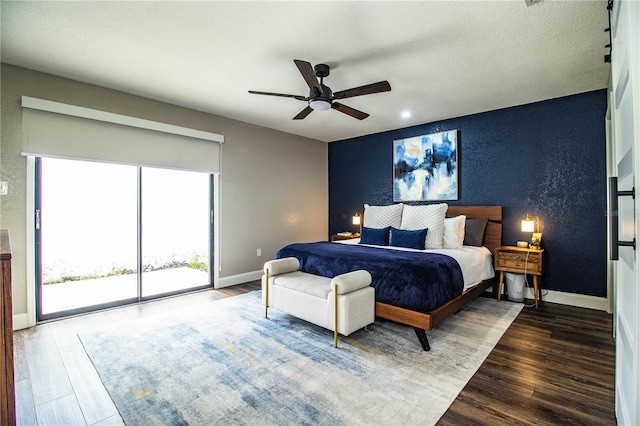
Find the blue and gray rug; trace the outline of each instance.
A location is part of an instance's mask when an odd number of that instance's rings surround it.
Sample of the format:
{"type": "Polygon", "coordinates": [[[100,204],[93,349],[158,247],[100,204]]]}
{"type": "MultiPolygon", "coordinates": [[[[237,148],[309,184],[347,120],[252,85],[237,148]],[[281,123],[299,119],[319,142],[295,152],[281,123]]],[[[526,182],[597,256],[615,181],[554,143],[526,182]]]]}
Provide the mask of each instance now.
{"type": "Polygon", "coordinates": [[[341,335],[338,349],[334,349],[332,332],[271,309],[269,319],[264,319],[260,291],[201,305],[191,310],[135,320],[129,328],[108,328],[79,336],[126,425],[184,424],[201,425],[227,424],[328,425],[353,424],[435,424],[475,372],[520,311],[523,305],[480,298],[427,334],[433,349],[423,352],[412,328],[379,319],[367,331],[361,330],[346,338],[341,335]]]}

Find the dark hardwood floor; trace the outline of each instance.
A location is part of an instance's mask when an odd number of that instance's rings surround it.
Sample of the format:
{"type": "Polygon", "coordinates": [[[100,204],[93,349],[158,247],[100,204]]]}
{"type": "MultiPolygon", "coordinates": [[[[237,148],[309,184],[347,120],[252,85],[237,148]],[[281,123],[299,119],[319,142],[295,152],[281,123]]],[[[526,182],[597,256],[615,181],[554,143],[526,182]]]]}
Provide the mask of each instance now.
{"type": "MultiPolygon", "coordinates": [[[[558,424],[615,424],[614,409],[614,345],[611,333],[611,316],[603,312],[543,302],[539,310],[524,308],[486,360],[439,422],[439,425],[558,424]]],[[[260,289],[259,280],[219,290],[209,290],[47,323],[30,329],[17,331],[14,336],[14,357],[16,365],[16,400],[19,425],[105,425],[122,424],[120,417],[75,334],[109,323],[126,325],[134,318],[164,313],[168,310],[181,309],[260,289]]]]}
{"type": "Polygon", "coordinates": [[[605,312],[550,303],[542,303],[538,310],[525,307],[437,425],[496,425],[500,424],[521,425],[615,425],[614,391],[615,373],[615,346],[612,334],[612,316],[605,312]]]}

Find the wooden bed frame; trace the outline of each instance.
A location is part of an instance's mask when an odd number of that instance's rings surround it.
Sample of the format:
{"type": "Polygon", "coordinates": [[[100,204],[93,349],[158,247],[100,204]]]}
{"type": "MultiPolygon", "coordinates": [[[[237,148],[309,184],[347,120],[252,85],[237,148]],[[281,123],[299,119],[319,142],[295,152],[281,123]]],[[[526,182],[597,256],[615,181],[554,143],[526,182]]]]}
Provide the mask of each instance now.
{"type": "MultiPolygon", "coordinates": [[[[495,280],[486,280],[466,290],[460,295],[428,313],[423,313],[382,303],[376,301],[375,316],[408,325],[413,327],[425,352],[431,349],[425,332],[434,328],[449,316],[457,312],[463,307],[481,295],[490,286],[495,286],[495,280]]],[[[483,243],[493,254],[496,247],[502,246],[502,206],[448,206],[447,217],[453,217],[464,214],[468,218],[488,218],[489,220],[484,236],[483,243]]]]}

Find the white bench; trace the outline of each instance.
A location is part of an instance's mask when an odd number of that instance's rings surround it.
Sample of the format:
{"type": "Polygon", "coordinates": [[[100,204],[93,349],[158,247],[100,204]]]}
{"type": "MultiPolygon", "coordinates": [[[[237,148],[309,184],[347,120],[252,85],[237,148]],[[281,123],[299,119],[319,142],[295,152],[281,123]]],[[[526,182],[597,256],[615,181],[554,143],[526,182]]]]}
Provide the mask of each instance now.
{"type": "Polygon", "coordinates": [[[371,275],[366,270],[359,270],[328,278],[299,271],[300,264],[297,258],[291,257],[265,262],[262,280],[262,296],[265,309],[265,318],[268,318],[268,308],[271,307],[330,330],[334,331],[334,348],[338,345],[338,333],[346,336],[374,322],[375,316],[375,291],[371,284],[371,275]]]}

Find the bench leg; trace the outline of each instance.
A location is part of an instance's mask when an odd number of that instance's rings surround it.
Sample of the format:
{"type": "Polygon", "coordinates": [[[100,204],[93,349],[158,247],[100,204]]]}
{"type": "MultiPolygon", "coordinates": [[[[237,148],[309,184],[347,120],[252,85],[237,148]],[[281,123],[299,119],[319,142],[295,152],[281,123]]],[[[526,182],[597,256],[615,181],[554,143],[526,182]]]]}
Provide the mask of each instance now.
{"type": "Polygon", "coordinates": [[[334,294],[334,348],[338,348],[338,289],[337,285],[336,285],[333,290],[334,294]]]}
{"type": "Polygon", "coordinates": [[[265,272],[265,306],[264,317],[268,319],[268,311],[269,291],[269,269],[267,268],[265,272]]]}
{"type": "Polygon", "coordinates": [[[419,340],[424,351],[428,351],[430,350],[430,346],[428,340],[425,330],[420,328],[414,327],[414,330],[419,340]]]}

